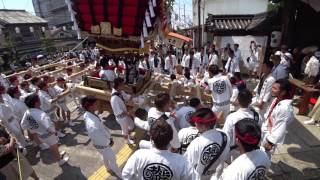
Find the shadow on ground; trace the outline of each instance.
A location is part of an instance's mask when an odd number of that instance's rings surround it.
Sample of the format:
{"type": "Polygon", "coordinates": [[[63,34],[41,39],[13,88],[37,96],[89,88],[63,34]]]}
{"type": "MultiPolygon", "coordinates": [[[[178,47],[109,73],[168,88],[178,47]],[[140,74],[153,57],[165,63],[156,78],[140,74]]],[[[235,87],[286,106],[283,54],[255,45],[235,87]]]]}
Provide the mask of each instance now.
{"type": "Polygon", "coordinates": [[[83,180],[87,179],[84,175],[79,167],[76,167],[69,164],[66,164],[61,167],[62,171],[62,173],[53,179],[56,180],[83,180]]]}

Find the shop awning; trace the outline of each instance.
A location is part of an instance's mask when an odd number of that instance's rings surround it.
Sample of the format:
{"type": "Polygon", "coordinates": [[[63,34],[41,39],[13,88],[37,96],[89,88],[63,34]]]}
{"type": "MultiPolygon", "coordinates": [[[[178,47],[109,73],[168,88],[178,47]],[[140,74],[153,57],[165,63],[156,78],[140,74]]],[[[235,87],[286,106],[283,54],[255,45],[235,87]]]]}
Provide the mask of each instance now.
{"type": "Polygon", "coordinates": [[[169,36],[177,38],[182,40],[188,42],[192,41],[192,39],[183,35],[177,33],[171,32],[169,32],[168,35],[169,36]]]}

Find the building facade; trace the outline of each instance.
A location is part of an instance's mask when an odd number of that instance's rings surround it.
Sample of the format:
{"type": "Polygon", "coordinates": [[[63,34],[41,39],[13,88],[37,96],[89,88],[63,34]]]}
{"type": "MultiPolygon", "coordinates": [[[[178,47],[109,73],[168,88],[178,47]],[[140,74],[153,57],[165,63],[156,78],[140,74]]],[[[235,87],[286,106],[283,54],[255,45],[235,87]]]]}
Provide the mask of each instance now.
{"type": "Polygon", "coordinates": [[[32,0],[36,15],[48,21],[49,28],[50,27],[56,27],[56,28],[65,26],[65,28],[71,30],[73,25],[73,20],[72,22],[70,11],[69,13],[68,7],[65,1],[66,0],[32,0]]]}
{"type": "Polygon", "coordinates": [[[14,60],[18,61],[25,56],[35,54],[41,52],[43,49],[42,44],[43,46],[42,40],[46,37],[44,32],[48,27],[47,21],[39,17],[33,15],[29,13],[24,10],[16,10],[0,9],[0,54],[5,62],[14,60]]]}
{"type": "MultiPolygon", "coordinates": [[[[205,24],[209,14],[216,15],[252,15],[265,12],[267,11],[268,1],[266,0],[200,0],[200,9],[201,41],[202,45],[208,41],[213,41],[211,36],[208,37],[205,31],[205,24]]],[[[198,18],[198,4],[199,0],[193,0],[193,22],[194,32],[193,37],[195,45],[199,44],[198,43],[198,35],[197,28],[199,23],[198,18]]]]}

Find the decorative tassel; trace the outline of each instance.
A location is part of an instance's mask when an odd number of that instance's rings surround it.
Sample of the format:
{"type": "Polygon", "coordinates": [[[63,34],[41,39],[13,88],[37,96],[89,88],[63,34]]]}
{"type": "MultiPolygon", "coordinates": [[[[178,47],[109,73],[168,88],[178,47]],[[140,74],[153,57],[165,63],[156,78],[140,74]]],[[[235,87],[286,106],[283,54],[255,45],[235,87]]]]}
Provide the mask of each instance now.
{"type": "Polygon", "coordinates": [[[141,44],[140,48],[144,48],[145,47],[144,44],[144,39],[142,33],[141,34],[140,38],[141,44]]]}
{"type": "Polygon", "coordinates": [[[149,0],[149,4],[148,2],[149,6],[149,9],[151,18],[155,17],[155,14],[151,0],[149,0]]]}
{"type": "Polygon", "coordinates": [[[151,20],[148,12],[146,10],[145,17],[147,27],[152,27],[151,20]]]}
{"type": "Polygon", "coordinates": [[[148,33],[147,29],[146,24],[147,23],[143,22],[143,35],[144,37],[148,37],[148,33]]]}

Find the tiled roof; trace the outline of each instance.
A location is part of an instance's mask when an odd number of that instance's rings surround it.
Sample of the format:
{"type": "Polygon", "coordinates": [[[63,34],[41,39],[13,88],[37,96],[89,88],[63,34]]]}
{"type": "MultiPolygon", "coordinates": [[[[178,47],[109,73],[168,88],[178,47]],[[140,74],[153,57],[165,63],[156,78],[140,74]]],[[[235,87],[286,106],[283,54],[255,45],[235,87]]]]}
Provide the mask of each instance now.
{"type": "Polygon", "coordinates": [[[30,13],[24,10],[14,10],[0,9],[0,24],[33,24],[46,23],[48,22],[40,17],[33,15],[30,13]]]}
{"type": "Polygon", "coordinates": [[[209,14],[207,19],[206,20],[206,29],[209,31],[224,31],[228,30],[229,31],[233,31],[246,30],[246,29],[250,24],[251,23],[254,16],[255,15],[215,15],[209,14]]]}

